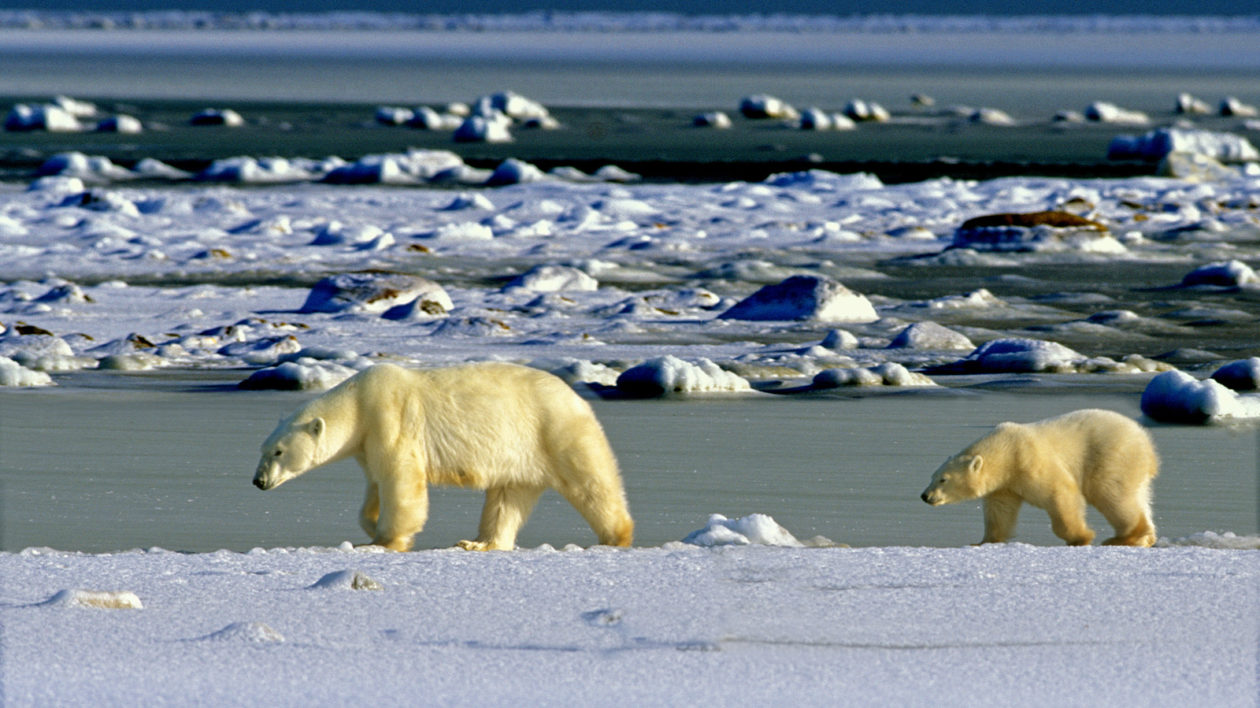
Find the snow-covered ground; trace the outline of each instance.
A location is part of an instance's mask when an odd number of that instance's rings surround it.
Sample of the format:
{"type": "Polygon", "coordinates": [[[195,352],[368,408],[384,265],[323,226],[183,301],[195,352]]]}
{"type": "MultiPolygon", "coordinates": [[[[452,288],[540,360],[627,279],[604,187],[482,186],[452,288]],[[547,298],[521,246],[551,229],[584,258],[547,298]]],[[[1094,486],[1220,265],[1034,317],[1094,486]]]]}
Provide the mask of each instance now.
{"type": "MultiPolygon", "coordinates": [[[[1047,548],[1016,544],[970,548],[794,548],[760,545],[701,547],[679,543],[630,550],[549,548],[478,554],[453,550],[398,554],[339,548],[281,549],[186,555],[161,550],[85,556],[37,549],[0,556],[3,695],[7,706],[163,704],[310,705],[338,702],[404,702],[430,705],[587,704],[693,705],[699,703],[830,705],[1098,705],[1102,704],[1254,706],[1260,625],[1260,560],[1254,542],[1207,534],[1158,548],[1047,548]]],[[[752,541],[781,539],[765,532],[752,541]]]]}

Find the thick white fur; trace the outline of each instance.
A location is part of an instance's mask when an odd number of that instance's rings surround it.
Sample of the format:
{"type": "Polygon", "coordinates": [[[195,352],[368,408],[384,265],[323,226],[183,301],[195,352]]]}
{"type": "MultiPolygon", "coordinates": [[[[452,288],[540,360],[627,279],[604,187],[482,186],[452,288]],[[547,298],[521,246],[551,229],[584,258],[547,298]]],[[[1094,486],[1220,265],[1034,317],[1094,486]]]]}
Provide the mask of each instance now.
{"type": "Polygon", "coordinates": [[[486,497],[476,541],[461,541],[459,546],[473,550],[512,549],[519,529],[545,488],[554,488],[577,508],[603,544],[629,546],[634,530],[614,454],[590,406],[563,381],[545,372],[511,364],[488,363],[416,371],[385,363],[368,368],[310,402],[282,421],[262,446],[262,457],[253,483],[263,489],[271,489],[315,467],[353,455],[366,474],[367,488],[359,522],[374,544],[406,551],[428,518],[428,484],[486,489],[486,497]]]}
{"type": "Polygon", "coordinates": [[[926,503],[937,505],[978,498],[984,499],[984,543],[1004,542],[1013,536],[1020,507],[1023,501],[1048,511],[1054,533],[1071,545],[1089,545],[1095,536],[1086,523],[1085,503],[1097,507],[1116,532],[1105,544],[1151,546],[1157,537],[1151,514],[1151,481],[1158,475],[1159,460],[1149,433],[1132,419],[1108,410],[1085,409],[1030,424],[1003,423],[947,461],[937,470],[921,496],[926,503]]]}

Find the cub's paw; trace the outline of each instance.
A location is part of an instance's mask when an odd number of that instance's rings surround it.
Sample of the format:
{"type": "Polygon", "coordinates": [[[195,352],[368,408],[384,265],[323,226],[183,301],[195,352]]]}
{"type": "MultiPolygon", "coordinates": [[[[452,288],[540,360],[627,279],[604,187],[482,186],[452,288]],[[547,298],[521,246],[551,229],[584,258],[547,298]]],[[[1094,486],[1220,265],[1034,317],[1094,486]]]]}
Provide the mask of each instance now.
{"type": "Polygon", "coordinates": [[[485,551],[490,550],[489,544],[483,541],[459,540],[456,545],[459,548],[470,551],[485,551]]]}

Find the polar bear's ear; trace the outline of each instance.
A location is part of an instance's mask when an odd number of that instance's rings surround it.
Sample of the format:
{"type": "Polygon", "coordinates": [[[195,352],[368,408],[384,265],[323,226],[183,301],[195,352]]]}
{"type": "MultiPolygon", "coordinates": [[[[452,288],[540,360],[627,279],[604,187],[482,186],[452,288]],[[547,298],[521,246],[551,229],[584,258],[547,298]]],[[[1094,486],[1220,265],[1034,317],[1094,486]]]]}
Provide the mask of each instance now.
{"type": "Polygon", "coordinates": [[[325,428],[325,422],[323,418],[317,417],[307,423],[307,429],[310,435],[317,438],[322,434],[325,428]]]}
{"type": "Polygon", "coordinates": [[[983,465],[983,459],[981,455],[976,455],[971,458],[969,465],[969,471],[971,474],[975,474],[979,472],[983,465]]]}

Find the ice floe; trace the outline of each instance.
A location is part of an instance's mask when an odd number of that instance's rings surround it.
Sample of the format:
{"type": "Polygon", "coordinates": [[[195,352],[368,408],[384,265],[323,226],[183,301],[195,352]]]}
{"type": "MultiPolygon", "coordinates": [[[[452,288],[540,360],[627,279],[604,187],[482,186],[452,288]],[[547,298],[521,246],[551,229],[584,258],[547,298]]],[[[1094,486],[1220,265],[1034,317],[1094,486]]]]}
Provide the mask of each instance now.
{"type": "Polygon", "coordinates": [[[1215,423],[1233,420],[1260,418],[1260,394],[1240,394],[1212,378],[1200,380],[1182,371],[1169,371],[1157,375],[1148,384],[1142,394],[1140,403],[1142,412],[1153,420],[1170,423],[1196,424],[1215,423]]]}

